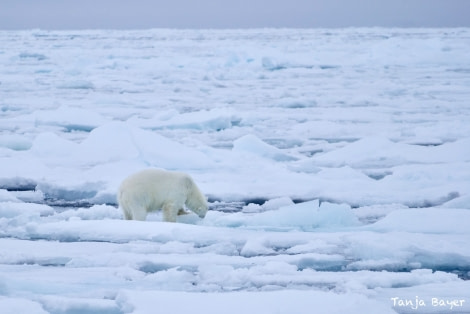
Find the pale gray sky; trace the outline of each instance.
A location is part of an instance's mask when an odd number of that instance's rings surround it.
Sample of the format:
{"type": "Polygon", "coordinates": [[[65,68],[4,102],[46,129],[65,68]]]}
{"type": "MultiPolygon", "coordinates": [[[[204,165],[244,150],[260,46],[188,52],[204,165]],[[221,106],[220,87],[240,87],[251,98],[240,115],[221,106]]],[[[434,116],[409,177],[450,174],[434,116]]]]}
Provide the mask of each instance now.
{"type": "Polygon", "coordinates": [[[415,27],[456,27],[463,26],[470,27],[470,0],[169,0],[165,1],[161,0],[0,0],[0,29],[28,29],[32,28],[55,29],[112,28],[116,29],[155,28],[235,28],[272,27],[348,27],[354,26],[415,27]]]}

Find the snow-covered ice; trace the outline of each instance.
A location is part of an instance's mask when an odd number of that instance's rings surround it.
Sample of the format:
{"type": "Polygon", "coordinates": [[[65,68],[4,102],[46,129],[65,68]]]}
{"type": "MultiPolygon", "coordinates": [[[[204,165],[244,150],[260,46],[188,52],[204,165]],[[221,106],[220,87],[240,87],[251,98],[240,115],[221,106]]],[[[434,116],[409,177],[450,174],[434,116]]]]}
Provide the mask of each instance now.
{"type": "Polygon", "coordinates": [[[221,313],[470,313],[470,29],[379,29],[258,30],[0,31],[0,309],[2,313],[113,313],[196,312],[221,313]],[[123,179],[132,172],[150,167],[188,172],[209,198],[210,210],[204,220],[194,215],[180,216],[177,224],[161,222],[161,213],[150,214],[147,222],[125,221],[116,206],[116,190],[123,179]]]}

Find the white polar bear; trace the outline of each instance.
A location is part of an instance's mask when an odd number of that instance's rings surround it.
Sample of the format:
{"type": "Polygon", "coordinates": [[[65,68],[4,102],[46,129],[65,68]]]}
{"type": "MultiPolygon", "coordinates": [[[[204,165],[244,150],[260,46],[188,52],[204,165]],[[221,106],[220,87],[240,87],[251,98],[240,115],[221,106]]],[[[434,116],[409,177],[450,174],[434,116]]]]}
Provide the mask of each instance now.
{"type": "Polygon", "coordinates": [[[176,217],[187,213],[184,209],[185,205],[200,217],[204,218],[208,209],[207,201],[190,176],[184,173],[154,169],[146,169],[130,176],[123,181],[119,189],[118,196],[118,202],[123,211],[125,219],[145,220],[148,212],[154,211],[162,209],[164,221],[171,222],[176,222],[176,217]]]}

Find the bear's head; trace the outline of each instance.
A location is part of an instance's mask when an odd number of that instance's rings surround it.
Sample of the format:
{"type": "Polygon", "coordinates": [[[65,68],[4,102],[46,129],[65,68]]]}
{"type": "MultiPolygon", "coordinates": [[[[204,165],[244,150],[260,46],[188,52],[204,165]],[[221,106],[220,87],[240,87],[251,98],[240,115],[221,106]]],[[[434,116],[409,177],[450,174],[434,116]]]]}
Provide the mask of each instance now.
{"type": "Polygon", "coordinates": [[[208,210],[208,206],[206,197],[202,193],[199,189],[194,182],[191,177],[185,175],[185,183],[187,191],[187,195],[185,205],[201,218],[205,217],[208,210]]]}
{"type": "Polygon", "coordinates": [[[205,217],[208,210],[208,204],[206,198],[199,190],[194,184],[191,192],[186,201],[186,206],[190,209],[201,218],[205,217]]]}
{"type": "Polygon", "coordinates": [[[194,213],[196,213],[200,218],[204,218],[205,217],[208,210],[208,206],[206,200],[204,200],[204,204],[200,204],[200,205],[192,209],[194,213]]]}

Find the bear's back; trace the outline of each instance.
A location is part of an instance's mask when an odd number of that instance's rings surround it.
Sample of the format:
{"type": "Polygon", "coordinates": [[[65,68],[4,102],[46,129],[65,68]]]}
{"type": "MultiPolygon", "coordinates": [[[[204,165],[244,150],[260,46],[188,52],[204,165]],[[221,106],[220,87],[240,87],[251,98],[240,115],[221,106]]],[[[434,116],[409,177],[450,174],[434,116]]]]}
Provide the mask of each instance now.
{"type": "Polygon", "coordinates": [[[164,198],[175,193],[180,193],[184,190],[188,189],[192,182],[192,180],[190,176],[184,173],[157,169],[145,169],[129,176],[122,183],[120,187],[120,194],[128,192],[135,194],[146,194],[159,195],[164,198]]]}

